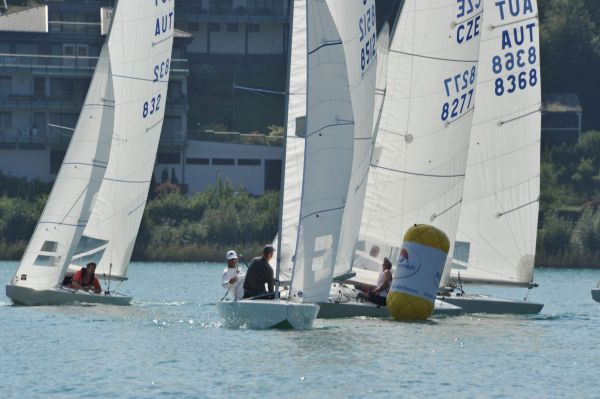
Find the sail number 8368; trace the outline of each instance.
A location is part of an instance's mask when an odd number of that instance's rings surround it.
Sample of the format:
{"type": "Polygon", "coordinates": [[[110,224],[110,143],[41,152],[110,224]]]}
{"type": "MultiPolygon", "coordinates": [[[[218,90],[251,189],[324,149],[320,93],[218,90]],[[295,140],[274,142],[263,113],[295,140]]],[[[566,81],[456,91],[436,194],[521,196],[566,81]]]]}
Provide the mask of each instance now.
{"type": "Polygon", "coordinates": [[[142,114],[143,118],[145,118],[149,115],[153,114],[160,109],[161,95],[162,94],[159,94],[155,97],[151,97],[153,98],[148,101],[144,102],[142,114]]]}

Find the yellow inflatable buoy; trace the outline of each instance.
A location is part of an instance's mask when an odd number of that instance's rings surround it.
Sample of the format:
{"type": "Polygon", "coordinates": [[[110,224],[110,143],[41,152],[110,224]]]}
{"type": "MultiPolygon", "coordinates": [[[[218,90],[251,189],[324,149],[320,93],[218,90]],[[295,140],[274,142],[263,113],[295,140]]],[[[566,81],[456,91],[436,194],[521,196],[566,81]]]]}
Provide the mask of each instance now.
{"type": "Polygon", "coordinates": [[[391,315],[397,320],[426,320],[432,313],[438,288],[450,245],[449,239],[444,232],[430,225],[420,224],[409,228],[405,234],[404,240],[397,267],[386,303],[391,315]]]}

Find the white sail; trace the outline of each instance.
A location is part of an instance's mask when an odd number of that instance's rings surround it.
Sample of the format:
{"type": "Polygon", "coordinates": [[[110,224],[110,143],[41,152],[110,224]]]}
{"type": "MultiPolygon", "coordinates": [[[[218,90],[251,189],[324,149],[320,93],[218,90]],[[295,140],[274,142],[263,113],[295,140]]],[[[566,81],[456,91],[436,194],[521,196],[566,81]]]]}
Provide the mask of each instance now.
{"type": "Polygon", "coordinates": [[[116,8],[108,45],[111,58],[115,97],[115,121],[114,134],[108,167],[89,221],[79,246],[75,262],[85,263],[89,258],[99,262],[95,274],[121,278],[125,276],[146,203],[163,121],[171,61],[171,54],[174,31],[174,0],[156,0],[145,4],[135,1],[119,1],[116,8]]]}
{"type": "Polygon", "coordinates": [[[356,5],[352,7],[345,0],[337,0],[328,2],[341,36],[345,53],[353,117],[353,134],[354,138],[352,167],[343,216],[340,235],[340,242],[335,260],[334,275],[340,275],[351,270],[355,247],[359,232],[371,157],[376,89],[376,75],[378,69],[376,9],[374,0],[362,1],[355,1],[356,5]]]}
{"type": "Polygon", "coordinates": [[[388,59],[387,86],[368,178],[368,187],[357,250],[368,251],[374,245],[381,249],[379,256],[387,256],[395,263],[407,229],[415,223],[427,223],[442,229],[453,243],[457,228],[471,124],[475,99],[475,83],[481,25],[481,2],[458,2],[452,0],[406,0],[392,38],[388,59]]]}
{"type": "Polygon", "coordinates": [[[389,24],[386,22],[383,26],[377,37],[377,64],[375,90],[375,99],[373,119],[373,126],[374,134],[372,143],[374,146],[376,135],[375,137],[383,108],[383,103],[385,98],[385,94],[387,86],[387,77],[388,59],[390,40],[389,24]]]}
{"type": "Polygon", "coordinates": [[[282,231],[280,235],[281,245],[278,252],[279,268],[279,276],[282,281],[291,279],[292,260],[296,245],[297,236],[304,162],[304,153],[306,129],[306,80],[307,76],[306,27],[306,0],[294,0],[290,63],[286,138],[284,176],[284,184],[282,200],[282,231]]]}
{"type": "MultiPolygon", "coordinates": [[[[304,168],[299,227],[290,298],[304,302],[319,302],[327,299],[339,246],[342,224],[354,162],[355,125],[366,123],[363,118],[355,120],[351,94],[362,82],[362,73],[357,75],[355,65],[366,71],[374,59],[375,53],[363,54],[363,65],[358,43],[360,10],[371,12],[370,3],[368,8],[360,1],[344,2],[345,8],[340,1],[315,1],[307,3],[307,52],[308,56],[307,101],[307,121],[304,168]],[[352,67],[346,61],[351,59],[352,67]]],[[[368,112],[372,112],[373,106],[372,102],[368,112]]],[[[373,96],[373,88],[368,95],[373,96]]]]}
{"type": "Polygon", "coordinates": [[[537,230],[540,162],[541,100],[538,9],[535,0],[503,1],[484,0],[485,7],[480,56],[480,68],[477,84],[477,94],[462,206],[453,266],[452,275],[463,280],[505,284],[527,284],[532,281],[537,230]]]}
{"type": "Polygon", "coordinates": [[[56,287],[61,284],[68,261],[88,219],[108,163],[111,141],[114,116],[114,102],[110,63],[108,49],[104,46],[100,54],[90,86],[69,146],[47,202],[13,280],[11,285],[39,290],[56,287]]]}

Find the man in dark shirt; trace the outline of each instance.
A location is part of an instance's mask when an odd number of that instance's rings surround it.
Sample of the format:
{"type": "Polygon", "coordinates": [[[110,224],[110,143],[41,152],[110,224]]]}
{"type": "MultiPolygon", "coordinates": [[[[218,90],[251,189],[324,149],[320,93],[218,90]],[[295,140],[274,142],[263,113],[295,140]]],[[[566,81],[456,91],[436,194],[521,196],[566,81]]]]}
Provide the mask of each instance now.
{"type": "Polygon", "coordinates": [[[273,257],[274,249],[272,245],[266,245],[263,250],[262,257],[257,257],[252,260],[248,268],[244,282],[244,298],[261,299],[272,299],[274,296],[274,274],[272,268],[268,262],[273,257]],[[265,283],[268,287],[268,291],[265,291],[265,283]]]}

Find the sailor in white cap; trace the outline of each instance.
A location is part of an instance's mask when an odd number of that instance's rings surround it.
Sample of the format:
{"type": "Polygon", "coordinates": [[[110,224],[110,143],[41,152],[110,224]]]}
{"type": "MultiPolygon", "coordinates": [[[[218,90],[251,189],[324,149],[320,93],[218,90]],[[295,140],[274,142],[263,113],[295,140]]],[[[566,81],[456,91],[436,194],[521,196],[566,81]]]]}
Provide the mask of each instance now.
{"type": "Polygon", "coordinates": [[[238,267],[238,256],[234,250],[229,250],[226,255],[227,268],[223,269],[222,286],[228,290],[226,294],[232,293],[236,301],[243,298],[244,294],[243,284],[245,275],[238,267]]]}

